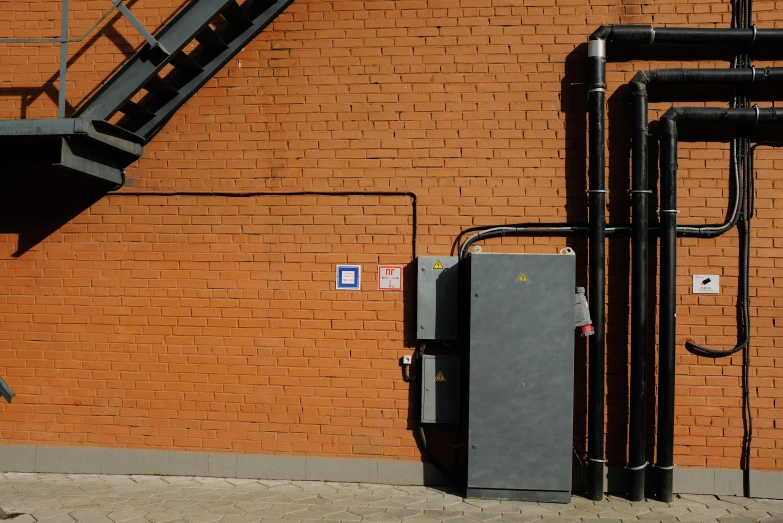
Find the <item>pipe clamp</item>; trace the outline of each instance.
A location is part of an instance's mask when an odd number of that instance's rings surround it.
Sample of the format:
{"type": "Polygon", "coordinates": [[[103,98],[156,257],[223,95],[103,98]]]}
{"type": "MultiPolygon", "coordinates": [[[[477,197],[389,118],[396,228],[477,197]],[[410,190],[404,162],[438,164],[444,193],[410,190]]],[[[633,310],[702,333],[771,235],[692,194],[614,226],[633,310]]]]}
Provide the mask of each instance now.
{"type": "Polygon", "coordinates": [[[606,463],[607,463],[608,460],[607,459],[603,459],[589,458],[589,456],[586,460],[589,462],[606,463]]]}
{"type": "Polygon", "coordinates": [[[588,48],[588,57],[600,57],[604,58],[606,55],[606,44],[605,40],[599,39],[594,40],[590,40],[588,48]]]}
{"type": "Polygon", "coordinates": [[[656,213],[660,215],[661,214],[679,214],[680,212],[680,210],[657,210],[656,213]]]}
{"type": "Polygon", "coordinates": [[[632,467],[628,465],[627,464],[624,468],[631,471],[642,470],[646,468],[649,464],[647,460],[643,465],[632,467]]]}
{"type": "Polygon", "coordinates": [[[663,466],[655,464],[654,463],[653,467],[662,470],[673,470],[675,467],[675,465],[667,466],[663,466]]]}

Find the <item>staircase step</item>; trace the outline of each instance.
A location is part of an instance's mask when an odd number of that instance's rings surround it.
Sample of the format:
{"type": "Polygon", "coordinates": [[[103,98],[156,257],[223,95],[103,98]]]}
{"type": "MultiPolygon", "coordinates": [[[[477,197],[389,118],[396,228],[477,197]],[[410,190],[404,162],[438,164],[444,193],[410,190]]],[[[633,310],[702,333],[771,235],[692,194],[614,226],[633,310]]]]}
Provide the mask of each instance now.
{"type": "Polygon", "coordinates": [[[153,118],[155,114],[136,103],[131,101],[128,101],[118,110],[127,116],[130,116],[135,118],[144,119],[148,120],[153,118]]]}
{"type": "Polygon", "coordinates": [[[253,23],[251,19],[247,15],[241,6],[238,5],[235,0],[230,0],[221,14],[230,24],[240,30],[248,29],[253,23]]]}
{"type": "Polygon", "coordinates": [[[212,49],[221,51],[227,49],[228,47],[227,43],[223,41],[217,33],[208,26],[195,36],[196,40],[206,48],[212,50],[212,49]]]}
{"type": "Polygon", "coordinates": [[[178,91],[168,84],[158,76],[155,76],[143,87],[148,91],[155,94],[158,97],[164,99],[170,99],[174,97],[178,94],[178,91]]]}
{"type": "Polygon", "coordinates": [[[203,68],[192,58],[188,55],[184,53],[179,53],[173,57],[170,62],[174,67],[183,72],[190,72],[197,74],[203,72],[203,68]]]}

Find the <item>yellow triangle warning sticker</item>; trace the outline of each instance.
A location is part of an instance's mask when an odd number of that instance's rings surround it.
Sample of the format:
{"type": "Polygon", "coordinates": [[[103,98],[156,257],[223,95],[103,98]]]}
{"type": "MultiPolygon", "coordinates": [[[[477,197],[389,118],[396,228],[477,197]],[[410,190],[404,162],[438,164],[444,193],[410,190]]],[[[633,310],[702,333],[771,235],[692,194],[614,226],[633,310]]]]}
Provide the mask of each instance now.
{"type": "Polygon", "coordinates": [[[446,379],[442,371],[440,371],[436,374],[435,381],[446,381],[446,379]]]}
{"type": "Polygon", "coordinates": [[[521,273],[518,278],[517,281],[520,282],[527,282],[528,280],[528,279],[525,273],[521,273]]]}
{"type": "Polygon", "coordinates": [[[444,269],[444,267],[440,260],[437,260],[433,267],[434,270],[439,270],[444,269]]]}

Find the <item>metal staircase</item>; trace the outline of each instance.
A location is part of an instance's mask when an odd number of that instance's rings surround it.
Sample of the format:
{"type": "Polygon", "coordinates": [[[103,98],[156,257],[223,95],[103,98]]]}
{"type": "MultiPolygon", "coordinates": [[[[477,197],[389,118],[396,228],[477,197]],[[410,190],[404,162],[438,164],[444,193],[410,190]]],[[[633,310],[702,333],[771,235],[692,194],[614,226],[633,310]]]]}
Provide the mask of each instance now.
{"type": "MultiPolygon", "coordinates": [[[[61,173],[76,173],[115,184],[122,183],[124,169],[141,155],[143,145],[150,141],[181,106],[234,56],[282,12],[293,0],[191,0],[154,36],[146,32],[120,0],[114,0],[114,4],[144,35],[147,43],[69,118],[42,120],[17,120],[0,122],[0,151],[4,156],[2,168],[50,168],[61,173]]],[[[67,18],[67,0],[64,0],[63,16],[67,18]]],[[[63,34],[67,33],[67,23],[63,22],[63,34]]],[[[63,37],[56,40],[62,43],[70,41],[63,37]]]]}

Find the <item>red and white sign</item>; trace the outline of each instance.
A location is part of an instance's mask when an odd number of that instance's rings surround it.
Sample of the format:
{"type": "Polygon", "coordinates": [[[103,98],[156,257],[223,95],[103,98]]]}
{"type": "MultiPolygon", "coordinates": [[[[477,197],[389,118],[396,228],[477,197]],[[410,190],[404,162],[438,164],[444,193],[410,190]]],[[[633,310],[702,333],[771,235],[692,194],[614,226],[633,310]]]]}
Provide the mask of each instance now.
{"type": "Polygon", "coordinates": [[[399,265],[378,265],[378,290],[402,291],[402,273],[403,267],[399,265]]]}

